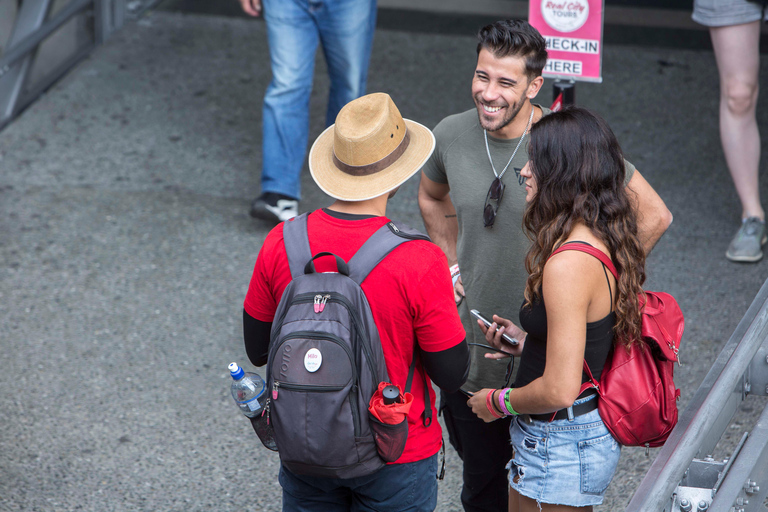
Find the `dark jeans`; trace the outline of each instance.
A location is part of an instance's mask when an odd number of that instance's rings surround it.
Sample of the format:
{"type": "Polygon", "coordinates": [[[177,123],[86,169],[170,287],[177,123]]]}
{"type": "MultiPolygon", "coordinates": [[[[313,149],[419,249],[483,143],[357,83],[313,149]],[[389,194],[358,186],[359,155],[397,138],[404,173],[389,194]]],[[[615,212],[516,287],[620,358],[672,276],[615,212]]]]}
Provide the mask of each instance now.
{"type": "Polygon", "coordinates": [[[437,454],[420,461],[402,464],[388,464],[373,474],[357,478],[343,479],[295,475],[281,465],[279,481],[283,489],[283,512],[336,512],[359,511],[396,512],[432,512],[437,506],[437,454]]]}
{"type": "Polygon", "coordinates": [[[463,461],[463,478],[464,482],[461,495],[461,501],[466,512],[495,511],[508,510],[508,485],[506,466],[512,457],[509,428],[511,417],[499,419],[490,423],[486,423],[477,417],[467,405],[468,397],[461,392],[450,394],[441,391],[441,409],[449,436],[449,440],[463,461]]]}

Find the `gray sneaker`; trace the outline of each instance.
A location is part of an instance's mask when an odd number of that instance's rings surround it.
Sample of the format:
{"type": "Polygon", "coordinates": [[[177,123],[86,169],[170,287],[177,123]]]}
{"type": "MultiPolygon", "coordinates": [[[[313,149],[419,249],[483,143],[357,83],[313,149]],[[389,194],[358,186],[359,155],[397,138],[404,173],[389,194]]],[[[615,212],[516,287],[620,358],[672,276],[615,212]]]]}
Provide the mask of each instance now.
{"type": "Polygon", "coordinates": [[[731,242],[725,256],[730,260],[737,262],[756,262],[763,258],[763,254],[761,247],[768,239],[766,235],[765,222],[756,217],[750,217],[743,220],[740,228],[731,242]]]}

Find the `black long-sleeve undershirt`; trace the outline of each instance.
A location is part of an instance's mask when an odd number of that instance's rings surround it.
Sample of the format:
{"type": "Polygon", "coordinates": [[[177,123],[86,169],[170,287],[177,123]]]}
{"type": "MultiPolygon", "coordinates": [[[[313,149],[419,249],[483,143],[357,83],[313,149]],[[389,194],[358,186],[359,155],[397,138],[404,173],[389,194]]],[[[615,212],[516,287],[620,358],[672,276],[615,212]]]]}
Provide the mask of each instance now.
{"type": "Polygon", "coordinates": [[[246,353],[251,363],[258,367],[263,366],[267,364],[269,343],[272,324],[271,322],[262,322],[252,317],[243,309],[243,322],[244,338],[246,353]]]}
{"type": "MultiPolygon", "coordinates": [[[[446,350],[435,352],[419,351],[422,364],[431,380],[440,388],[451,393],[457,391],[467,378],[469,370],[469,352],[467,343],[465,339],[462,342],[446,350]]],[[[260,321],[252,317],[244,309],[243,314],[244,339],[246,352],[251,363],[258,367],[267,364],[270,335],[272,323],[260,321]]]]}

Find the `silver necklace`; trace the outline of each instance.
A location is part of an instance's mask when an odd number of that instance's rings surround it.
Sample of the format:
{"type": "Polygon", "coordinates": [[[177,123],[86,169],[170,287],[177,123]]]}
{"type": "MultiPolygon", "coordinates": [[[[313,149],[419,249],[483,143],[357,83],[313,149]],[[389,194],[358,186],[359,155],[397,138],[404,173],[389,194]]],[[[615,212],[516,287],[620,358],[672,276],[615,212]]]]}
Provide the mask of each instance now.
{"type": "Polygon", "coordinates": [[[487,135],[487,131],[484,129],[484,135],[486,148],[489,161],[493,171],[496,177],[500,180],[508,168],[514,158],[526,135],[531,125],[532,120],[534,111],[533,104],[531,107],[531,111],[526,129],[520,138],[508,162],[500,174],[496,170],[492,160],[489,148],[487,135]]]}

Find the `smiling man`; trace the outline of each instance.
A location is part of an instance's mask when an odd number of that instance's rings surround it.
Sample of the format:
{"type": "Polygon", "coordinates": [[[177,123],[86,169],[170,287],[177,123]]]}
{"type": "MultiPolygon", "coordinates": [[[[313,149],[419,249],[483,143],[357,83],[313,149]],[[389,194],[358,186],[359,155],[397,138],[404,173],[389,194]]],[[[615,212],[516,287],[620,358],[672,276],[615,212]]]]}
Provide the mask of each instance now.
{"type": "MultiPolygon", "coordinates": [[[[547,59],[544,39],[535,28],[522,20],[503,20],[484,27],[478,33],[478,57],[471,90],[476,108],[444,119],[435,129],[436,149],[423,169],[419,191],[419,205],[429,236],[445,251],[454,280],[454,293],[468,342],[485,344],[485,338],[469,311],[475,308],[487,318],[506,326],[508,334],[519,337],[526,335],[516,327],[527,274],[524,263],[529,244],[522,230],[522,218],[525,207],[525,179],[519,175],[528,160],[527,146],[530,127],[552,111],[532,102],[542,87],[542,71],[547,59]]],[[[485,348],[472,346],[470,375],[461,393],[441,393],[441,407],[451,442],[464,462],[462,500],[465,511],[506,510],[508,497],[505,466],[512,456],[509,441],[509,418],[485,424],[467,406],[468,392],[504,386],[511,382],[506,360],[484,358],[485,348]]],[[[626,163],[628,185],[637,211],[641,241],[648,252],[671,223],[671,215],[661,199],[631,164],[626,163]]]]}

